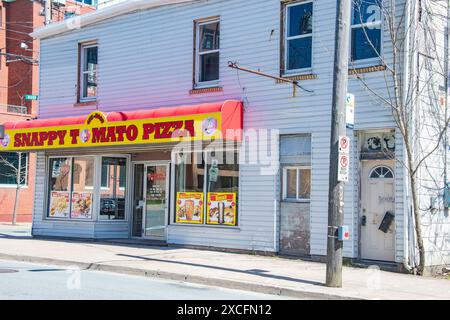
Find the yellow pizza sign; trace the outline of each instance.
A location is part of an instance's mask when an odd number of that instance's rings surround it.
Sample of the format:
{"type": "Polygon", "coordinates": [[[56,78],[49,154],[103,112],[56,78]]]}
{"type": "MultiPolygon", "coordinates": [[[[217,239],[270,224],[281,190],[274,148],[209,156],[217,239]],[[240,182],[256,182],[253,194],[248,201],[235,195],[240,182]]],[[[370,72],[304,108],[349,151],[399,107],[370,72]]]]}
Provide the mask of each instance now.
{"type": "Polygon", "coordinates": [[[221,139],[221,113],[196,114],[185,116],[174,116],[161,118],[141,119],[129,121],[120,121],[108,122],[106,116],[101,112],[96,111],[91,113],[86,119],[85,124],[67,125],[59,127],[46,127],[6,130],[4,138],[0,140],[0,151],[20,151],[50,149],[76,148],[101,146],[161,143],[187,141],[221,139]]]}

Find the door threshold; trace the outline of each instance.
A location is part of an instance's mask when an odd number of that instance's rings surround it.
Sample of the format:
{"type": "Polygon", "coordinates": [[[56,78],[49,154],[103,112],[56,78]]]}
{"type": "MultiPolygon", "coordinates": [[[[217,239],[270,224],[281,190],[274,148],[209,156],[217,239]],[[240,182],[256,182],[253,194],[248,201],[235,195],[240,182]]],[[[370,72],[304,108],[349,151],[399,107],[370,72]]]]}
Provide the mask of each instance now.
{"type": "Polygon", "coordinates": [[[380,270],[384,271],[397,272],[402,272],[402,268],[401,268],[400,264],[393,261],[386,261],[374,260],[366,259],[362,259],[360,260],[355,260],[351,262],[352,265],[356,267],[364,268],[368,268],[372,266],[377,266],[380,270]]]}

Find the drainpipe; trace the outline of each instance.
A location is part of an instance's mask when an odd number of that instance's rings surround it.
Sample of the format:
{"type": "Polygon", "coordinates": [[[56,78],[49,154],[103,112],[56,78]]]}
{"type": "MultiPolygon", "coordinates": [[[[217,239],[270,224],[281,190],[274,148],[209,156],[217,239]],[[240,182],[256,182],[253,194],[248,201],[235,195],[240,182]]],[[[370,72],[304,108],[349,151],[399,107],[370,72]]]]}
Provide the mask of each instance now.
{"type": "MultiPolygon", "coordinates": [[[[410,68],[413,69],[413,64],[409,65],[410,38],[411,12],[410,3],[408,0],[405,7],[405,33],[404,58],[403,65],[404,63],[403,76],[403,93],[404,105],[407,101],[407,93],[409,89],[409,84],[410,78],[408,74],[410,68]]],[[[403,257],[403,265],[406,270],[411,271],[413,268],[409,263],[410,258],[410,250],[414,250],[414,244],[410,246],[411,239],[410,235],[410,231],[412,226],[410,223],[410,213],[412,213],[409,205],[410,199],[409,192],[408,183],[405,183],[407,204],[407,215],[404,211],[405,219],[403,226],[403,236],[404,240],[403,257]]],[[[412,53],[414,58],[414,51],[413,53],[412,53]]]]}

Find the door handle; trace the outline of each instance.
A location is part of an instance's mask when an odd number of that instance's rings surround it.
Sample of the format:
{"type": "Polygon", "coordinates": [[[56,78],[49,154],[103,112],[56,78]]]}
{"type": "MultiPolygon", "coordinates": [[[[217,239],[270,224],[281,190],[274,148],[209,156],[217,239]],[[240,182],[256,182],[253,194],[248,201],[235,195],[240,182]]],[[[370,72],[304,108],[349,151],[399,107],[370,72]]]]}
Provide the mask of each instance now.
{"type": "Polygon", "coordinates": [[[367,222],[367,218],[366,215],[363,215],[361,219],[361,224],[362,226],[366,226],[367,222]]]}

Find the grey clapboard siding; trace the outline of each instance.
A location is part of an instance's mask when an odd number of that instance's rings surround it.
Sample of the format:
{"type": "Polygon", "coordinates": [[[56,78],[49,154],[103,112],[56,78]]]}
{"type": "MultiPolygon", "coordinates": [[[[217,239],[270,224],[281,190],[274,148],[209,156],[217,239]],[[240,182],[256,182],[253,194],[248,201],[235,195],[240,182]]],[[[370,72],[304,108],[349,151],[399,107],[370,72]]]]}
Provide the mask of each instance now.
{"type": "MultiPolygon", "coordinates": [[[[273,80],[229,69],[226,61],[237,61],[240,65],[279,75],[280,33],[280,1],[266,0],[212,0],[199,3],[137,12],[121,16],[54,37],[43,39],[41,45],[40,102],[40,118],[88,114],[94,107],[73,107],[76,100],[78,42],[95,39],[99,42],[99,83],[98,92],[99,110],[106,112],[184,105],[238,98],[245,102],[244,129],[277,129],[279,134],[308,133],[312,136],[311,254],[323,256],[326,252],[326,241],[331,98],[334,42],[335,1],[316,0],[314,4],[313,65],[312,71],[318,78],[314,80],[302,81],[303,86],[315,92],[309,93],[299,90],[296,97],[292,97],[292,85],[276,84],[273,80]],[[196,95],[188,95],[192,87],[193,19],[220,15],[221,23],[220,82],[224,92],[196,95]]],[[[272,251],[278,250],[279,192],[279,170],[261,175],[260,165],[242,165],[241,170],[239,229],[203,228],[173,225],[168,227],[168,242],[272,251]]],[[[350,79],[349,91],[356,95],[356,129],[392,128],[393,124],[388,109],[377,103],[356,79],[350,79]]],[[[353,180],[346,186],[346,223],[352,227],[352,240],[345,243],[345,256],[357,257],[357,239],[358,203],[357,181],[353,180]]],[[[105,226],[84,224],[82,228],[74,227],[70,232],[74,234],[104,237],[126,235],[122,225],[111,231],[105,226]]],[[[45,227],[48,223],[41,220],[41,206],[35,206],[35,233],[56,233],[45,227]]],[[[370,84],[381,91],[385,87],[382,71],[364,75],[370,84]]],[[[383,53],[387,61],[391,55],[388,40],[385,36],[383,53]]],[[[352,168],[357,168],[356,141],[353,145],[352,168]]],[[[403,198],[397,196],[397,208],[401,210],[403,198]]],[[[270,145],[269,149],[278,152],[278,145],[270,145]]],[[[43,186],[42,178],[36,185],[43,186]]],[[[42,202],[37,193],[36,200],[42,202]]]]}

